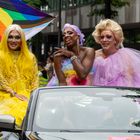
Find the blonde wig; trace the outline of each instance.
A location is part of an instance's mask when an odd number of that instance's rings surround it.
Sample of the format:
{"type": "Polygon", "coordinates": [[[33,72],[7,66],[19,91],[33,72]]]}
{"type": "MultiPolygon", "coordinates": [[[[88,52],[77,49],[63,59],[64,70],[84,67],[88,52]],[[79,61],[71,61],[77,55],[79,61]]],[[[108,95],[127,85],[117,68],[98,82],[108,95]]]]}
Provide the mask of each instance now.
{"type": "Polygon", "coordinates": [[[8,42],[8,36],[10,32],[14,30],[18,31],[19,35],[20,33],[21,38],[21,42],[22,42],[20,47],[20,49],[21,47],[19,56],[17,60],[18,69],[19,68],[21,73],[22,73],[26,72],[24,71],[25,69],[29,78],[31,74],[31,71],[28,69],[33,67],[33,59],[34,55],[29,51],[25,38],[25,35],[22,29],[19,25],[15,24],[13,24],[9,26],[8,27],[5,31],[0,44],[0,61],[1,61],[0,63],[3,63],[3,68],[6,69],[8,75],[12,75],[12,73],[11,68],[12,68],[14,64],[13,63],[12,56],[12,52],[8,47],[7,40],[8,42]],[[27,68],[28,70],[28,71],[26,70],[27,68]]]}
{"type": "Polygon", "coordinates": [[[111,30],[114,35],[115,38],[118,45],[116,46],[120,47],[121,46],[122,48],[122,45],[124,38],[123,32],[121,26],[116,22],[110,19],[104,19],[106,20],[102,20],[95,26],[95,30],[92,34],[92,35],[97,43],[100,44],[100,36],[102,31],[107,30],[111,30]]]}

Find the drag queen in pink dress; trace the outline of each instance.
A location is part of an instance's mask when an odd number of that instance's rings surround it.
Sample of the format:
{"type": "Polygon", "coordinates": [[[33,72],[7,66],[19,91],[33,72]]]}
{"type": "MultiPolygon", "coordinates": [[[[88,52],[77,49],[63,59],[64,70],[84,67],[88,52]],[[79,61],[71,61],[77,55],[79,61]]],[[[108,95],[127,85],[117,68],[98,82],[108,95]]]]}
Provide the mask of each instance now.
{"type": "Polygon", "coordinates": [[[85,47],[83,45],[84,39],[84,35],[82,34],[80,30],[77,26],[73,25],[67,23],[67,24],[64,25],[63,32],[63,38],[65,46],[65,48],[57,48],[54,54],[54,59],[55,75],[49,82],[47,86],[52,86],[61,85],[59,86],[67,85],[71,86],[78,85],[93,85],[93,72],[92,68],[94,59],[94,55],[95,53],[93,48],[85,47]]]}
{"type": "Polygon", "coordinates": [[[137,50],[132,49],[123,47],[122,43],[124,39],[123,32],[121,27],[118,23],[110,19],[100,20],[99,24],[96,25],[95,30],[92,34],[96,42],[101,45],[102,49],[96,51],[96,53],[93,68],[94,66],[94,74],[93,78],[94,80],[94,84],[92,85],[105,86],[119,86],[136,87],[140,87],[140,52],[137,50]]]}

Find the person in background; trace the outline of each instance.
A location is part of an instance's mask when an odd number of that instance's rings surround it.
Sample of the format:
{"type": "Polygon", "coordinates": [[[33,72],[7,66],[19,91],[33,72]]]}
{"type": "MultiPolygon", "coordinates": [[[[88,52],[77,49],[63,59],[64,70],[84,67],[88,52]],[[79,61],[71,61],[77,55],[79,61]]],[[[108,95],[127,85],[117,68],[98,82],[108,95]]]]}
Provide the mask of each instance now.
{"type": "Polygon", "coordinates": [[[137,50],[132,49],[123,47],[123,43],[124,37],[123,32],[121,27],[118,23],[113,20],[109,19],[104,19],[99,22],[96,26],[94,31],[92,34],[96,42],[101,45],[102,49],[97,50],[96,53],[93,68],[94,66],[94,75],[93,77],[94,81],[94,85],[101,86],[117,86],[136,87],[140,87],[140,67],[138,67],[140,64],[140,52],[137,50]]]}
{"type": "Polygon", "coordinates": [[[53,57],[50,55],[47,59],[47,63],[45,67],[44,67],[47,73],[48,79],[49,82],[52,77],[53,77],[54,73],[54,68],[53,57]]]}
{"type": "Polygon", "coordinates": [[[92,73],[93,73],[92,69],[94,58],[94,53],[95,53],[93,48],[85,47],[83,46],[84,40],[84,36],[83,34],[77,26],[66,23],[68,24],[65,24],[62,31],[63,33],[63,39],[65,46],[64,48],[56,48],[56,50],[54,53],[54,65],[56,76],[53,76],[53,77],[48,84],[48,86],[59,85],[61,86],[66,85],[92,85],[93,83],[93,77],[92,73]]]}
{"type": "Polygon", "coordinates": [[[38,72],[39,78],[39,87],[43,87],[47,85],[48,81],[48,77],[47,72],[45,68],[45,64],[42,62],[38,62],[38,66],[39,72],[38,70],[39,74],[38,72]]]}
{"type": "Polygon", "coordinates": [[[22,29],[19,25],[15,24],[11,24],[13,25],[8,26],[2,38],[0,45],[0,114],[7,114],[11,115],[16,118],[16,124],[19,128],[21,124],[24,116],[26,112],[27,105],[32,91],[37,88],[39,83],[38,78],[38,69],[36,59],[34,55],[29,50],[27,46],[24,33],[22,29]]]}

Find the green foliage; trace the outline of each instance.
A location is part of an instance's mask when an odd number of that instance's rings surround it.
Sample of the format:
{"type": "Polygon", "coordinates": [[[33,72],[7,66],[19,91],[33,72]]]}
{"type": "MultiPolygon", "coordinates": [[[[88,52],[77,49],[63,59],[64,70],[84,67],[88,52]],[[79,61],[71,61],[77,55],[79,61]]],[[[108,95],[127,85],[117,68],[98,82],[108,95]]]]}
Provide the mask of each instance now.
{"type": "Polygon", "coordinates": [[[130,0],[112,0],[111,5],[116,8],[120,8],[130,4],[129,1],[130,0]]]}
{"type": "MultiPolygon", "coordinates": [[[[88,15],[88,16],[92,16],[97,15],[101,17],[104,17],[104,13],[105,9],[103,8],[101,9],[93,9],[88,15]]],[[[118,16],[118,11],[114,10],[111,10],[111,18],[113,18],[117,16],[118,16]]]]}
{"type": "Polygon", "coordinates": [[[86,46],[93,48],[93,47],[95,43],[94,39],[91,33],[86,39],[86,43],[85,41],[86,46]]]}
{"type": "Polygon", "coordinates": [[[93,15],[103,16],[104,14],[104,9],[94,9],[87,15],[90,16],[95,16],[93,15]]]}
{"type": "Polygon", "coordinates": [[[31,0],[33,1],[29,0],[24,0],[22,1],[33,7],[40,9],[41,5],[45,5],[49,2],[46,0],[31,0]]]}
{"type": "Polygon", "coordinates": [[[104,4],[104,0],[95,0],[91,2],[91,6],[95,6],[100,4],[104,4]]]}
{"type": "Polygon", "coordinates": [[[27,0],[23,0],[23,2],[24,2],[31,6],[39,9],[41,5],[41,4],[40,0],[33,0],[35,1],[27,0]]]}
{"type": "MultiPolygon", "coordinates": [[[[95,16],[93,15],[105,17],[105,11],[104,13],[105,9],[104,4],[105,4],[105,0],[96,0],[91,3],[91,7],[95,7],[94,8],[88,15],[89,16],[95,16]],[[97,9],[97,6],[100,6],[100,8],[98,7],[97,9]]],[[[115,9],[121,8],[125,6],[130,4],[129,1],[130,0],[111,0],[110,7],[111,5],[111,16],[109,17],[113,18],[117,16],[118,16],[118,11],[115,9]]]]}
{"type": "Polygon", "coordinates": [[[39,79],[39,87],[43,87],[47,85],[48,81],[48,79],[46,79],[42,76],[40,76],[39,79]]]}
{"type": "Polygon", "coordinates": [[[91,33],[86,39],[85,45],[89,47],[94,48],[96,50],[100,48],[100,45],[97,44],[94,39],[91,33]]]}
{"type": "MultiPolygon", "coordinates": [[[[111,0],[111,1],[110,5],[111,9],[105,9],[105,0],[93,0],[91,3],[91,7],[93,7],[93,10],[87,15],[90,16],[99,16],[103,18],[105,17],[105,10],[109,10],[111,11],[110,14],[111,14],[110,17],[113,18],[117,17],[118,15],[118,9],[130,4],[129,1],[131,0],[111,0]]],[[[95,49],[99,48],[95,42],[92,36],[90,34],[86,39],[86,45],[92,47],[94,46],[95,49]]]]}
{"type": "Polygon", "coordinates": [[[140,127],[140,121],[136,121],[138,122],[134,122],[131,124],[137,127],[140,127]]]}
{"type": "MultiPolygon", "coordinates": [[[[130,4],[130,1],[129,3],[130,0],[111,0],[111,6],[114,6],[116,8],[121,8],[122,7],[130,4]]],[[[91,2],[91,5],[92,7],[98,5],[103,5],[105,2],[105,0],[95,0],[91,2]]]]}

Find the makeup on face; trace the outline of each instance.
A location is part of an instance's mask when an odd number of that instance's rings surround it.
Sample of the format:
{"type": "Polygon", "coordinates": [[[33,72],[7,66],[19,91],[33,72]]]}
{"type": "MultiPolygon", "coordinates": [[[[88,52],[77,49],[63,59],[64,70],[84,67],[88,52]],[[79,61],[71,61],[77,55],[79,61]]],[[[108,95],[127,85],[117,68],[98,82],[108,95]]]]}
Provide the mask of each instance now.
{"type": "Polygon", "coordinates": [[[63,38],[64,37],[76,35],[78,34],[70,27],[68,27],[64,30],[63,34],[63,38]]]}
{"type": "Polygon", "coordinates": [[[9,34],[8,36],[7,43],[9,49],[16,51],[16,50],[20,50],[20,49],[22,42],[20,33],[16,30],[12,30],[9,34]]]}
{"type": "Polygon", "coordinates": [[[72,36],[74,33],[74,31],[67,31],[63,33],[63,38],[67,36],[72,36]]]}
{"type": "Polygon", "coordinates": [[[17,35],[16,36],[10,35],[9,34],[8,39],[13,39],[17,40],[21,39],[21,36],[17,35]]]}
{"type": "Polygon", "coordinates": [[[100,41],[113,41],[115,38],[113,32],[109,30],[105,30],[101,32],[100,37],[100,41]]]}
{"type": "Polygon", "coordinates": [[[113,36],[111,35],[101,35],[100,38],[101,40],[105,38],[108,40],[112,40],[113,36]]]}
{"type": "Polygon", "coordinates": [[[76,34],[78,33],[74,31],[71,27],[67,27],[67,29],[66,27],[63,33],[63,37],[64,43],[67,47],[72,46],[78,45],[77,44],[77,38],[80,37],[76,34]]]}

